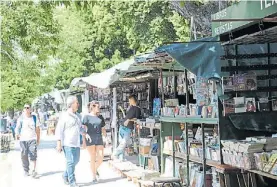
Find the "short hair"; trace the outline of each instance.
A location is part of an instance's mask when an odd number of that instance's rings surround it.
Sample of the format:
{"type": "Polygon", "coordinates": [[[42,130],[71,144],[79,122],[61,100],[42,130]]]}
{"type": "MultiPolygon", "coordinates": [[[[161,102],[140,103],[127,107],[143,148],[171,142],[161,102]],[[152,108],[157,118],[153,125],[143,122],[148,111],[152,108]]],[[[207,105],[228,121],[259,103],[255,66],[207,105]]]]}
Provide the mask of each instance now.
{"type": "Polygon", "coordinates": [[[137,102],[137,99],[135,95],[131,95],[127,98],[132,99],[136,102],[137,102]]]}
{"type": "Polygon", "coordinates": [[[69,96],[67,99],[66,105],[67,103],[67,108],[70,108],[74,102],[78,100],[76,96],[69,96]]]}
{"type": "Polygon", "coordinates": [[[28,107],[31,108],[31,105],[27,103],[24,105],[24,108],[28,107]]]}

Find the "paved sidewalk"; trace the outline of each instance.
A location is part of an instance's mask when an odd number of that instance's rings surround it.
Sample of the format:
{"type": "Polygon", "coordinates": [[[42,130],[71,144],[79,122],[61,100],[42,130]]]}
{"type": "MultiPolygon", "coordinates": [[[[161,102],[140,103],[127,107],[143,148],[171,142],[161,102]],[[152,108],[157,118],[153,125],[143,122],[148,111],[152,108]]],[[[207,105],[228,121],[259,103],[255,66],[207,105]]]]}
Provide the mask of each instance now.
{"type": "MultiPolygon", "coordinates": [[[[33,179],[29,177],[25,178],[23,174],[21,163],[18,142],[15,146],[15,150],[9,153],[7,161],[5,161],[3,165],[0,166],[0,187],[21,187],[25,186],[32,187],[44,186],[51,187],[64,187],[62,176],[65,166],[65,161],[63,153],[57,153],[55,149],[56,143],[53,137],[49,137],[45,135],[45,132],[43,132],[42,140],[38,150],[38,157],[37,170],[39,177],[38,179],[33,179]]],[[[77,183],[81,186],[109,187],[114,185],[122,187],[132,187],[136,185],[120,177],[108,167],[108,163],[104,162],[99,171],[100,175],[100,180],[98,184],[91,185],[91,175],[89,163],[89,158],[88,154],[86,150],[81,150],[81,159],[76,169],[76,175],[77,183]]]]}

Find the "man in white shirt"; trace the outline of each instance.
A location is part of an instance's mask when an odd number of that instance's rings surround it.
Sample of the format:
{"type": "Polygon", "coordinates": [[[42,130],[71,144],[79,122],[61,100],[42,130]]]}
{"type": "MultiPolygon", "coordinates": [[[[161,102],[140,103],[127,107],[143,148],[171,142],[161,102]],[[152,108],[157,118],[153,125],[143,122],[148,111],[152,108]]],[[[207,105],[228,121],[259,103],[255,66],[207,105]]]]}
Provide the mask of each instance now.
{"type": "Polygon", "coordinates": [[[65,184],[70,184],[70,187],[79,187],[76,183],[75,176],[74,171],[75,173],[75,167],[78,163],[80,158],[80,135],[83,131],[81,122],[81,120],[77,114],[76,116],[76,113],[78,109],[78,102],[77,97],[73,96],[69,96],[67,99],[67,104],[68,110],[62,114],[61,115],[58,122],[55,134],[56,134],[57,142],[57,151],[60,152],[63,150],[65,154],[66,162],[66,170],[63,175],[63,177],[65,184]]]}
{"type": "Polygon", "coordinates": [[[20,141],[21,153],[21,157],[25,176],[29,176],[29,156],[31,161],[33,165],[32,176],[35,177],[37,173],[36,172],[37,149],[37,147],[40,141],[40,125],[36,116],[31,115],[31,106],[28,104],[24,104],[24,109],[22,114],[17,121],[17,124],[15,129],[16,139],[20,141]]]}

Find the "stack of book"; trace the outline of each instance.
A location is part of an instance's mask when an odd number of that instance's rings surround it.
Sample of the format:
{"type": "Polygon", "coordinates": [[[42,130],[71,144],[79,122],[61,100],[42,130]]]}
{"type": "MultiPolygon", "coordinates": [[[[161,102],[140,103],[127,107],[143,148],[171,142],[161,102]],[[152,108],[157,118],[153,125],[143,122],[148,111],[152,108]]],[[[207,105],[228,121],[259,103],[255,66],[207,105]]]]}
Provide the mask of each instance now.
{"type": "Polygon", "coordinates": [[[245,139],[248,140],[263,144],[264,144],[264,150],[267,151],[277,150],[277,137],[273,138],[274,137],[252,137],[245,139]]]}
{"type": "Polygon", "coordinates": [[[216,168],[212,167],[212,186],[215,187],[220,187],[219,176],[218,171],[217,173],[216,168]]]}
{"type": "MultiPolygon", "coordinates": [[[[196,164],[190,164],[190,186],[193,187],[202,187],[204,185],[203,172],[200,165],[196,164]]],[[[211,171],[207,171],[206,174],[206,182],[205,180],[206,187],[212,187],[212,175],[211,171]]]]}

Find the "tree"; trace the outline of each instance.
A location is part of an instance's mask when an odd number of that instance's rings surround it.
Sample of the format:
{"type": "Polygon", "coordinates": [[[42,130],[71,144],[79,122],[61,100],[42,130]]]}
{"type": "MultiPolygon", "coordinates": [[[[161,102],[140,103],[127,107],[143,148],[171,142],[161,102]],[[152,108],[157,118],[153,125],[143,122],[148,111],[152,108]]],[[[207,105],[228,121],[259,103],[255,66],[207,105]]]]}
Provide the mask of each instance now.
{"type": "Polygon", "coordinates": [[[188,22],[183,18],[177,14],[171,9],[166,1],[130,1],[126,2],[118,1],[96,1],[91,9],[79,11],[80,15],[89,27],[90,28],[88,38],[92,43],[90,51],[91,58],[89,62],[94,65],[96,72],[110,67],[124,59],[129,58],[135,54],[151,51],[154,48],[166,42],[182,41],[187,40],[189,35],[188,22]]]}
{"type": "Polygon", "coordinates": [[[99,72],[111,67],[116,64],[121,62],[125,59],[129,58],[135,54],[152,50],[156,46],[160,45],[165,42],[169,42],[181,40],[183,41],[187,40],[189,35],[188,22],[175,12],[170,9],[167,2],[153,1],[138,2],[132,1],[125,2],[115,1],[94,1],[93,3],[85,4],[70,4],[66,6],[58,6],[54,12],[55,17],[61,26],[61,30],[59,36],[61,42],[58,48],[56,58],[60,60],[55,66],[55,71],[53,71],[53,76],[57,80],[55,87],[61,89],[68,88],[73,78],[83,76],[87,76],[94,72],[99,72]]]}
{"type": "Polygon", "coordinates": [[[202,37],[212,36],[211,23],[211,15],[235,3],[240,0],[234,0],[214,1],[202,0],[190,1],[180,0],[178,1],[170,1],[170,5],[172,8],[186,19],[190,19],[192,16],[194,19],[194,23],[196,27],[196,33],[202,37]]]}
{"type": "Polygon", "coordinates": [[[32,2],[1,2],[1,72],[1,111],[4,111],[15,108],[20,108],[25,103],[30,101],[40,94],[51,89],[51,86],[48,75],[42,74],[48,67],[48,57],[54,54],[57,46],[58,40],[57,34],[58,32],[58,26],[53,18],[51,9],[47,4],[42,2],[36,4],[32,2]],[[49,83],[41,86],[45,82],[49,83]]]}
{"type": "Polygon", "coordinates": [[[2,2],[1,6],[2,20],[1,53],[2,57],[1,88],[2,92],[1,97],[1,111],[11,108],[17,108],[24,103],[30,101],[35,97],[50,90],[54,87],[61,89],[68,88],[73,78],[81,76],[87,76],[94,72],[98,72],[111,67],[116,64],[136,54],[150,51],[154,48],[166,42],[183,41],[188,40],[189,34],[188,21],[183,18],[171,9],[167,1],[128,1],[124,2],[118,1],[54,1],[2,2]]]}

